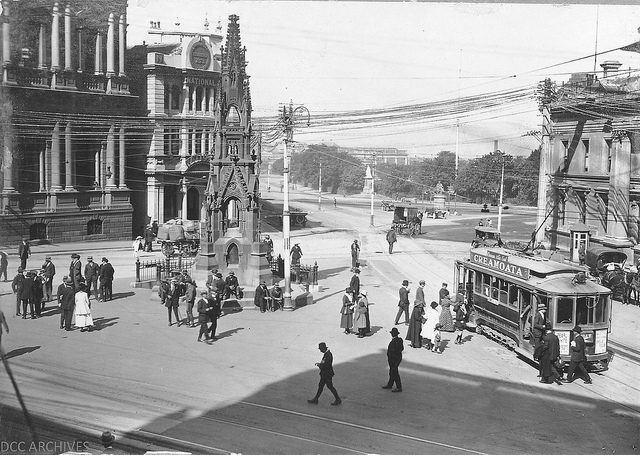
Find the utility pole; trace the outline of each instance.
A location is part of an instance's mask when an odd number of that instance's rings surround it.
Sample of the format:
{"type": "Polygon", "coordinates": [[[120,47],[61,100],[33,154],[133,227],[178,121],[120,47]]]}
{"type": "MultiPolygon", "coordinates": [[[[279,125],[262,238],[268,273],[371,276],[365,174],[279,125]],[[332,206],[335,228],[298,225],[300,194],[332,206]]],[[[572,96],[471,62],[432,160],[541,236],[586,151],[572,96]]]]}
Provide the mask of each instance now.
{"type": "Polygon", "coordinates": [[[322,185],[322,162],[320,159],[319,170],[319,181],[318,200],[318,211],[321,211],[321,205],[322,185]]]}
{"type": "Polygon", "coordinates": [[[500,152],[501,158],[501,171],[500,192],[499,201],[498,214],[497,229],[500,234],[501,230],[501,225],[503,206],[504,179],[505,159],[505,155],[499,150],[496,152],[500,152]]]}
{"type": "Polygon", "coordinates": [[[551,126],[550,111],[550,104],[554,101],[555,95],[554,87],[549,78],[538,85],[539,108],[542,114],[542,132],[540,156],[537,209],[537,219],[535,235],[535,243],[530,247],[535,248],[539,243],[543,242],[545,231],[543,225],[547,217],[546,211],[547,207],[547,193],[548,189],[547,184],[548,167],[550,152],[551,126]]]}
{"type": "Polygon", "coordinates": [[[289,192],[289,185],[290,175],[288,149],[288,144],[293,142],[293,135],[295,123],[295,115],[306,112],[307,122],[307,127],[310,123],[310,114],[307,108],[301,105],[294,108],[291,101],[288,107],[284,106],[282,114],[281,121],[284,128],[285,137],[284,142],[284,167],[283,171],[284,187],[283,218],[284,267],[285,281],[285,286],[283,294],[283,310],[293,310],[291,298],[291,286],[290,223],[289,192]]]}
{"type": "Polygon", "coordinates": [[[373,153],[372,154],[372,169],[371,167],[372,173],[371,192],[370,207],[370,226],[374,227],[374,206],[375,176],[375,170],[376,156],[375,152],[373,153]]]}

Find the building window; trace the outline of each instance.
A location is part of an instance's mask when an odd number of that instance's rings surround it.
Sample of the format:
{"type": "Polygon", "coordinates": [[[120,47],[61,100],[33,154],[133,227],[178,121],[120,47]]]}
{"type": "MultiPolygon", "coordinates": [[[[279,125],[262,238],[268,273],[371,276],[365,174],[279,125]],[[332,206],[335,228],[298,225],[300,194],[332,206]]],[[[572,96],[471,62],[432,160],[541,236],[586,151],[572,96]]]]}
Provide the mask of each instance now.
{"type": "Polygon", "coordinates": [[[187,154],[192,156],[193,152],[193,148],[194,130],[192,129],[188,129],[187,134],[187,143],[188,145],[187,150],[187,154]]]}
{"type": "Polygon", "coordinates": [[[563,161],[561,167],[561,172],[565,173],[568,171],[569,163],[569,142],[567,141],[562,141],[563,149],[563,161]]]}
{"type": "Polygon", "coordinates": [[[170,87],[168,84],[165,84],[164,89],[164,109],[167,110],[169,109],[170,105],[170,98],[171,94],[170,87]]]}
{"type": "Polygon", "coordinates": [[[612,159],[612,140],[610,139],[606,139],[605,141],[607,152],[608,159],[607,166],[607,171],[608,175],[611,171],[612,159]]]}
{"type": "Polygon", "coordinates": [[[189,95],[189,100],[188,109],[189,111],[193,111],[194,109],[193,103],[194,99],[193,95],[194,91],[194,87],[189,87],[188,93],[189,95]]]}
{"type": "Polygon", "coordinates": [[[584,171],[587,172],[589,171],[589,140],[584,140],[582,141],[584,152],[584,171]]]}
{"type": "Polygon", "coordinates": [[[30,233],[30,238],[31,240],[40,239],[46,239],[47,237],[47,225],[43,223],[35,223],[31,225],[29,229],[30,233]]]}
{"type": "Polygon", "coordinates": [[[203,111],[204,110],[202,106],[204,89],[201,87],[197,87],[196,90],[196,103],[195,110],[199,111],[203,111]]]}
{"type": "Polygon", "coordinates": [[[87,224],[87,235],[91,235],[102,234],[103,232],[103,224],[102,220],[98,219],[93,219],[95,220],[90,220],[87,224]]]}
{"type": "Polygon", "coordinates": [[[210,108],[210,104],[211,96],[212,89],[208,88],[206,88],[205,91],[205,103],[204,110],[205,112],[209,112],[210,108]]]}
{"type": "Polygon", "coordinates": [[[175,127],[166,127],[164,130],[164,135],[163,139],[164,145],[164,154],[170,156],[175,154],[179,154],[180,144],[179,129],[175,127]]]}
{"type": "Polygon", "coordinates": [[[196,131],[195,136],[195,153],[199,156],[202,152],[202,132],[198,131],[196,131]]]}
{"type": "Polygon", "coordinates": [[[180,110],[180,90],[178,86],[174,85],[173,85],[171,89],[171,109],[176,110],[180,110]]]}

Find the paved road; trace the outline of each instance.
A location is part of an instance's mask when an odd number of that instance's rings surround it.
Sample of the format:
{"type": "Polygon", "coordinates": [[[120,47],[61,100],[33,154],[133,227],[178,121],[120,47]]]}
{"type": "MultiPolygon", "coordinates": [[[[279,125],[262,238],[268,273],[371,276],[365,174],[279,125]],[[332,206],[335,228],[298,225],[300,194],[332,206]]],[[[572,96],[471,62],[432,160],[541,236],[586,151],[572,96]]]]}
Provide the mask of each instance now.
{"type": "MultiPolygon", "coordinates": [[[[463,346],[452,345],[452,334],[444,334],[445,351],[439,355],[407,347],[401,369],[405,392],[395,395],[379,388],[387,378],[385,352],[397,302],[397,289],[403,278],[411,279],[413,290],[421,278],[428,280],[427,295],[435,297],[441,281],[452,281],[452,259],[465,254],[469,242],[430,238],[430,232],[415,239],[402,236],[393,255],[387,256],[383,233],[389,224],[378,211],[374,228],[369,227],[368,212],[360,202],[351,206],[346,200],[337,207],[310,214],[310,228],[292,232],[304,251],[303,261],[318,261],[323,289],[312,304],[293,311],[264,314],[252,310],[226,315],[219,322],[219,339],[211,346],[196,342],[196,329],[167,327],[165,310],[150,291],[128,287],[133,278],[132,258],[126,242],[104,246],[116,268],[115,301],[92,304],[98,330],[91,333],[59,332],[56,309],[36,321],[8,317],[12,332],[2,340],[27,407],[36,419],[42,440],[87,440],[90,453],[99,453],[97,441],[103,429],[116,429],[120,443],[126,442],[133,454],[156,448],[182,449],[197,453],[277,454],[281,453],[488,454],[537,453],[632,453],[639,443],[640,393],[636,378],[640,372],[639,331],[640,307],[614,307],[613,347],[620,352],[607,373],[595,376],[593,386],[578,384],[555,386],[538,384],[534,367],[486,338],[467,332],[463,346]],[[353,238],[359,238],[363,246],[362,283],[371,293],[372,336],[362,339],[342,334],[339,323],[340,296],[350,278],[348,249],[353,238]],[[327,390],[315,407],[305,401],[313,395],[317,380],[318,341],[326,341],[335,356],[335,384],[343,399],[341,407],[330,406],[331,397],[327,390]]],[[[26,438],[17,400],[4,372],[0,377],[0,435],[2,440],[26,438]]],[[[11,317],[12,303],[5,283],[0,283],[1,307],[11,317]]],[[[294,195],[297,206],[312,209],[304,194],[294,195]]],[[[68,250],[56,256],[61,265],[68,263],[68,250]]],[[[34,253],[34,262],[44,259],[44,247],[34,253]]],[[[430,220],[446,229],[446,220],[430,220]]]]}

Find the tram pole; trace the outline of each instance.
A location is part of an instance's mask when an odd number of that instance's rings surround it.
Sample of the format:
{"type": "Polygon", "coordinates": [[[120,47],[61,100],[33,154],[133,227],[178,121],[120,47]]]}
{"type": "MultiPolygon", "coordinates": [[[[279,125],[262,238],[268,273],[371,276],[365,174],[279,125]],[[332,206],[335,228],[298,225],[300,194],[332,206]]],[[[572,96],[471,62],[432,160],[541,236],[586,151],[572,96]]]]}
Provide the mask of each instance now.
{"type": "Polygon", "coordinates": [[[293,142],[293,132],[296,114],[306,112],[308,126],[310,123],[310,115],[308,109],[303,106],[297,106],[295,109],[291,101],[289,106],[284,106],[282,114],[282,123],[284,126],[285,140],[284,138],[283,177],[284,183],[283,218],[283,235],[284,257],[284,277],[283,310],[293,310],[291,290],[291,270],[290,219],[289,196],[290,166],[289,167],[288,145],[293,142]]]}
{"type": "Polygon", "coordinates": [[[503,206],[504,179],[505,159],[504,155],[502,154],[501,174],[500,193],[499,201],[498,214],[497,229],[500,234],[501,231],[501,226],[503,206]]]}

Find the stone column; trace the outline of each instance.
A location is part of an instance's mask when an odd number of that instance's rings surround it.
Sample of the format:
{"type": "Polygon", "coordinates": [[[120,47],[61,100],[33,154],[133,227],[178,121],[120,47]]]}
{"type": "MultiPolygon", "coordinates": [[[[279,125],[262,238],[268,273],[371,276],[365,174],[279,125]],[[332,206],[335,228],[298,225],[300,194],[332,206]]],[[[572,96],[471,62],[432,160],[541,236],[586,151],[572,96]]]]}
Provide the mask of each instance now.
{"type": "Polygon", "coordinates": [[[56,2],[53,7],[52,19],[51,42],[51,69],[55,71],[60,69],[60,60],[59,37],[59,9],[58,2],[56,2]]]}
{"type": "Polygon", "coordinates": [[[183,104],[181,113],[184,115],[184,114],[188,113],[189,99],[190,99],[189,94],[189,87],[185,82],[183,85],[183,90],[182,88],[183,96],[183,104]]]}
{"type": "Polygon", "coordinates": [[[115,58],[115,33],[114,14],[110,12],[108,19],[107,39],[106,46],[107,61],[106,66],[106,73],[108,77],[114,76],[115,74],[114,68],[115,58]]]}
{"type": "Polygon", "coordinates": [[[45,150],[41,150],[39,156],[39,192],[44,192],[45,190],[45,150]]]}
{"type": "Polygon", "coordinates": [[[106,152],[107,158],[106,156],[107,174],[106,173],[107,180],[107,188],[115,188],[115,167],[114,144],[114,127],[115,126],[111,125],[108,132],[107,137],[106,152]]]}
{"type": "Polygon", "coordinates": [[[125,142],[125,128],[120,126],[119,133],[119,183],[118,188],[128,188],[125,180],[125,171],[126,167],[125,160],[126,155],[125,142]]]}
{"type": "Polygon", "coordinates": [[[201,154],[204,155],[207,153],[207,142],[208,144],[207,136],[207,132],[204,128],[202,131],[201,129],[201,154]]]}
{"type": "Polygon", "coordinates": [[[630,177],[631,145],[628,134],[624,134],[619,140],[614,140],[612,154],[611,171],[609,174],[609,186],[607,216],[607,234],[614,237],[622,239],[627,239],[629,234],[629,207],[630,177]]]}
{"type": "Polygon", "coordinates": [[[4,179],[2,192],[7,193],[14,192],[12,175],[13,169],[13,140],[10,129],[6,128],[4,131],[3,140],[3,171],[4,179]]]}
{"type": "Polygon", "coordinates": [[[182,124],[180,134],[181,138],[180,145],[180,150],[179,154],[180,158],[180,163],[179,167],[182,169],[186,168],[186,158],[188,154],[188,142],[190,138],[187,127],[182,124]]]}
{"type": "Polygon", "coordinates": [[[8,0],[3,0],[2,3],[3,10],[2,17],[2,30],[3,42],[2,47],[3,55],[2,57],[3,65],[7,65],[10,64],[11,45],[10,30],[10,8],[11,2],[8,0]]]}
{"type": "Polygon", "coordinates": [[[98,30],[96,34],[95,51],[95,69],[94,74],[99,75],[103,74],[102,67],[102,59],[103,61],[102,54],[102,31],[98,30]]]}
{"type": "Polygon", "coordinates": [[[183,219],[187,219],[187,186],[186,179],[184,176],[181,181],[181,185],[180,192],[182,196],[182,201],[181,207],[182,213],[181,218],[183,219]]]}
{"type": "Polygon", "coordinates": [[[71,124],[67,123],[65,127],[65,138],[64,142],[65,146],[65,190],[70,191],[74,190],[75,182],[75,174],[74,170],[75,166],[75,157],[73,153],[72,147],[71,132],[71,124]]]}
{"type": "Polygon", "coordinates": [[[147,179],[147,215],[150,220],[159,219],[159,213],[158,206],[159,208],[158,197],[158,186],[156,178],[153,176],[148,176],[147,179]]]}
{"type": "Polygon", "coordinates": [[[46,40],[45,24],[40,24],[39,34],[38,53],[38,65],[41,70],[46,68],[45,40],[46,40]]]}
{"type": "Polygon", "coordinates": [[[94,157],[94,186],[97,188],[102,188],[102,184],[101,167],[102,169],[101,162],[101,155],[102,145],[101,148],[96,151],[94,157]]]}
{"type": "Polygon", "coordinates": [[[197,95],[196,97],[197,90],[197,86],[194,86],[191,95],[191,102],[192,110],[194,113],[198,110],[198,106],[196,105],[197,95]]]}
{"type": "Polygon", "coordinates": [[[68,3],[65,8],[65,31],[65,71],[72,71],[71,36],[71,9],[68,3]]]}
{"type": "Polygon", "coordinates": [[[119,76],[124,78],[125,74],[125,67],[126,37],[126,17],[123,13],[119,19],[119,76]]]}
{"type": "Polygon", "coordinates": [[[62,190],[61,181],[61,165],[60,161],[61,157],[60,148],[60,124],[56,123],[53,130],[51,144],[52,170],[52,180],[51,191],[56,192],[62,190]]]}
{"type": "Polygon", "coordinates": [[[51,141],[47,139],[44,154],[44,190],[49,191],[51,187],[51,141]]]}
{"type": "Polygon", "coordinates": [[[78,57],[77,72],[82,73],[85,68],[84,52],[85,40],[85,34],[83,28],[78,28],[77,33],[77,39],[78,57]]]}
{"type": "Polygon", "coordinates": [[[157,206],[158,210],[158,221],[161,225],[165,220],[164,207],[164,185],[162,182],[158,187],[158,199],[157,197],[158,204],[157,206]]]}

